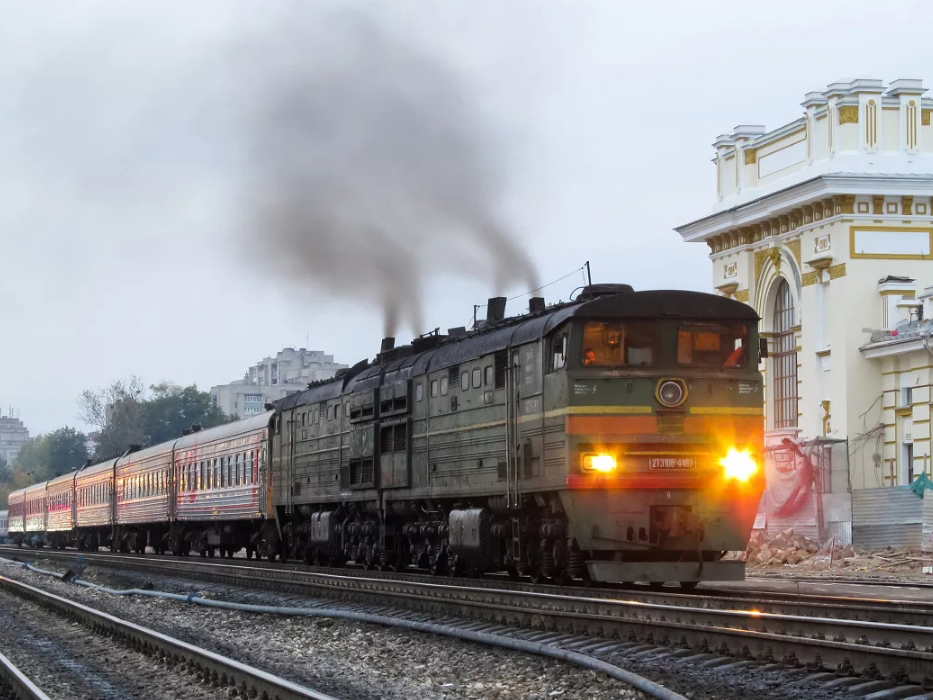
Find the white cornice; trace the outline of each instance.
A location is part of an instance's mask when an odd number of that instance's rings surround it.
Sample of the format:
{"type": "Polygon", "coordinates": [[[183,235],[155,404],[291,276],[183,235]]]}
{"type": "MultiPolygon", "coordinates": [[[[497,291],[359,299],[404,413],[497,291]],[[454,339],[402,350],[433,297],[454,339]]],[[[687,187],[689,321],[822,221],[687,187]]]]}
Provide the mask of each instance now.
{"type": "Polygon", "coordinates": [[[917,351],[924,351],[923,338],[912,338],[914,339],[901,340],[895,339],[862,347],[861,351],[866,358],[871,359],[895,356],[917,351]]]}
{"type": "MultiPolygon", "coordinates": [[[[837,173],[827,173],[777,191],[675,228],[686,242],[701,241],[709,237],[737,227],[756,223],[818,200],[838,195],[874,195],[883,194],[917,196],[930,196],[933,185],[933,173],[912,175],[888,175],[837,173]]],[[[826,218],[816,224],[828,224],[831,218],[826,218]]]]}

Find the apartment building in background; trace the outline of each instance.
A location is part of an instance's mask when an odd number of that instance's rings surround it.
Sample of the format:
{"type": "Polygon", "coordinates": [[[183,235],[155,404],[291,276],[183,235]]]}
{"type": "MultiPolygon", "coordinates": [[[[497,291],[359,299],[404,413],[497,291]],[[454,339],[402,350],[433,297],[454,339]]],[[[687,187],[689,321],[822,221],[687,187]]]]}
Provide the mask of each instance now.
{"type": "Polygon", "coordinates": [[[243,418],[263,412],[265,404],[306,388],[309,383],[332,378],[338,370],[349,367],[335,362],[333,356],[319,350],[295,349],[287,346],[274,357],[268,357],[248,368],[242,379],[223,385],[213,386],[210,391],[213,403],[227,414],[243,418]]]}

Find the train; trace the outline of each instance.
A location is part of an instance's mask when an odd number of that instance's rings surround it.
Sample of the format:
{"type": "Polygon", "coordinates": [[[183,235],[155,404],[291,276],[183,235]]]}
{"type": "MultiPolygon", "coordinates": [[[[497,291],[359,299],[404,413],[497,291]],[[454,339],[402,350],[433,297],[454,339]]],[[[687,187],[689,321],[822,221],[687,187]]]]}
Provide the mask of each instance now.
{"type": "Polygon", "coordinates": [[[8,536],[8,511],[2,510],[0,513],[0,543],[6,543],[8,536]]]}
{"type": "Polygon", "coordinates": [[[722,296],[679,290],[635,290],[627,284],[590,284],[571,301],[547,305],[542,297],[531,298],[527,312],[507,318],[505,297],[489,298],[486,316],[469,329],[436,330],[401,346],[385,337],[377,355],[266,406],[263,413],[143,449],[13,492],[9,495],[10,539],[20,545],[162,553],[257,557],[399,571],[420,569],[440,577],[500,572],[538,582],[678,582],[687,589],[707,580],[742,580],[744,558],[726,555],[746,548],[764,486],[763,377],[758,368],[768,349],[758,332],[759,317],[749,305],[722,296]]]}

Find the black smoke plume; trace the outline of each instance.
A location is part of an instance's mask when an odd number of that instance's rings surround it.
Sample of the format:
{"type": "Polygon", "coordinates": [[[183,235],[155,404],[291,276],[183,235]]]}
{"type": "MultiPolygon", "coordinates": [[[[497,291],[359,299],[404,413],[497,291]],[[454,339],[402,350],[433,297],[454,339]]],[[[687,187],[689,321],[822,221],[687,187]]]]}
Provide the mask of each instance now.
{"type": "Polygon", "coordinates": [[[430,278],[457,275],[483,279],[499,293],[512,286],[536,288],[538,279],[529,258],[496,213],[503,187],[501,161],[489,148],[480,119],[453,70],[397,38],[373,20],[357,14],[290,18],[259,51],[246,79],[259,87],[251,126],[247,241],[249,251],[271,265],[270,272],[334,297],[352,298],[384,309],[386,335],[395,336],[400,326],[423,333],[422,300],[430,278]]]}

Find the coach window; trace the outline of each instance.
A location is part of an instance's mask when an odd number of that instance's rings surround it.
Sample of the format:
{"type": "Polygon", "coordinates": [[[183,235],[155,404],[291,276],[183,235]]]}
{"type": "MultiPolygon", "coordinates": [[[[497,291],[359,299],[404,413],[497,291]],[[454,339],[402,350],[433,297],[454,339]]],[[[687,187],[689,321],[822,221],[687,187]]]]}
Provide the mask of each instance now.
{"type": "Polygon", "coordinates": [[[248,477],[248,481],[252,484],[254,481],[254,451],[251,450],[249,453],[249,461],[247,473],[248,477]]]}

